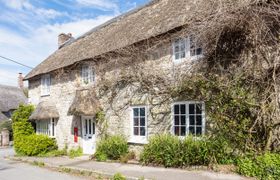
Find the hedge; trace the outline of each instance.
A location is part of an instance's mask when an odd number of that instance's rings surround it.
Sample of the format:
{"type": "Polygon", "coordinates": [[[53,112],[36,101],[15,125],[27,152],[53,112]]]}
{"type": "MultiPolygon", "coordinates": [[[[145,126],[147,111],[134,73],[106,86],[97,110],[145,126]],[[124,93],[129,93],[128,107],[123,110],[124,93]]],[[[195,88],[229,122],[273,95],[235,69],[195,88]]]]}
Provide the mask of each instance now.
{"type": "Polygon", "coordinates": [[[227,163],[231,160],[231,156],[232,152],[228,145],[226,141],[222,139],[214,139],[203,137],[200,138],[188,137],[184,139],[180,139],[179,137],[167,134],[162,135],[157,135],[151,138],[148,144],[144,146],[144,149],[140,156],[140,161],[146,165],[150,164],[155,165],[161,165],[167,167],[183,167],[193,165],[208,165],[214,163],[218,163],[222,164],[227,163]]]}
{"type": "Polygon", "coordinates": [[[15,141],[15,151],[19,154],[21,155],[34,156],[46,153],[57,149],[56,141],[53,139],[52,139],[45,135],[41,135],[31,134],[33,135],[23,136],[19,138],[15,141]]]}
{"type": "Polygon", "coordinates": [[[33,127],[30,121],[29,122],[29,117],[35,108],[31,105],[20,105],[18,109],[13,113],[12,118],[13,123],[12,125],[14,137],[14,148],[17,154],[21,155],[34,156],[42,154],[44,154],[53,150],[57,149],[57,146],[55,140],[48,137],[49,136],[43,135],[36,135],[33,127]]]}
{"type": "Polygon", "coordinates": [[[238,173],[239,173],[246,176],[255,177],[266,180],[269,179],[274,180],[278,180],[280,176],[280,154],[272,153],[266,153],[266,154],[255,156],[257,157],[245,157],[241,158],[237,161],[238,173]]]}
{"type": "Polygon", "coordinates": [[[95,156],[97,160],[104,161],[108,158],[109,159],[115,160],[120,159],[120,157],[128,153],[128,145],[126,139],[122,136],[110,136],[108,137],[103,139],[99,142],[98,142],[96,151],[95,156]]]}

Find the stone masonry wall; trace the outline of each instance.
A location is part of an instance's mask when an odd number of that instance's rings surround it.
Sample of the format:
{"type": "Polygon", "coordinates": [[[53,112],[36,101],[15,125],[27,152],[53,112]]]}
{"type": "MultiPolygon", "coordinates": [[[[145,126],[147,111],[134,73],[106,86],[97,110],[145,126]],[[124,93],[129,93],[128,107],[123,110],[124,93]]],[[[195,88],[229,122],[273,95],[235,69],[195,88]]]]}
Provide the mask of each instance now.
{"type": "MultiPolygon", "coordinates": [[[[171,108],[172,100],[157,105],[153,105],[161,101],[160,96],[153,99],[152,104],[147,100],[152,98],[150,94],[132,94],[135,87],[135,85],[125,87],[119,90],[113,102],[110,102],[110,97],[105,95],[105,96],[100,97],[100,103],[105,113],[109,126],[107,131],[111,134],[124,134],[130,141],[131,127],[131,121],[130,117],[131,113],[131,106],[140,105],[144,105],[148,107],[148,138],[155,134],[171,131],[172,124],[171,115],[171,108]]],[[[80,87],[79,69],[77,66],[76,70],[71,71],[71,73],[63,73],[63,76],[58,77],[51,73],[51,91],[50,96],[42,97],[40,95],[40,78],[34,78],[29,81],[29,89],[30,103],[36,105],[41,101],[47,100],[52,102],[55,105],[59,112],[60,117],[57,124],[57,128],[56,137],[59,148],[63,148],[66,144],[71,148],[79,146],[82,146],[81,131],[81,124],[80,117],[72,116],[68,116],[67,113],[70,106],[74,99],[76,90],[80,87]],[[74,143],[73,127],[78,127],[79,131],[79,136],[78,143],[74,143]]],[[[172,44],[170,42],[161,46],[163,53],[154,57],[150,60],[145,62],[142,66],[153,70],[155,72],[162,72],[166,77],[170,79],[170,83],[173,83],[172,79],[174,79],[176,72],[180,72],[181,64],[174,64],[172,57],[172,44]]],[[[98,83],[106,78],[118,78],[119,70],[118,68],[114,68],[101,77],[96,73],[96,83],[95,85],[97,93],[99,89],[98,83]]],[[[191,61],[186,58],[186,62],[191,61]]],[[[89,63],[94,64],[94,63],[89,61],[89,63]]]]}

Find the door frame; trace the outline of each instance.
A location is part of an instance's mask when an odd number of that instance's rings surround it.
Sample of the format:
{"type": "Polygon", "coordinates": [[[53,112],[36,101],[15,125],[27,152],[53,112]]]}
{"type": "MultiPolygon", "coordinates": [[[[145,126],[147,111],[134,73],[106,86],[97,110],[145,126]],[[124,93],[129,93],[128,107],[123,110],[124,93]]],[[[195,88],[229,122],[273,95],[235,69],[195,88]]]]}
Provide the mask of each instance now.
{"type": "MultiPolygon", "coordinates": [[[[88,119],[86,118],[93,120],[91,121],[95,123],[94,129],[95,127],[94,131],[95,133],[93,134],[94,138],[93,144],[94,142],[94,147],[95,147],[93,152],[95,153],[96,147],[96,135],[95,137],[96,131],[96,120],[94,116],[81,116],[81,122],[82,130],[81,128],[82,132],[82,140],[83,154],[85,154],[84,152],[84,148],[85,138],[84,138],[86,134],[86,131],[84,127],[85,125],[85,119],[88,119]]],[[[92,131],[93,133],[93,128],[92,131]]]]}

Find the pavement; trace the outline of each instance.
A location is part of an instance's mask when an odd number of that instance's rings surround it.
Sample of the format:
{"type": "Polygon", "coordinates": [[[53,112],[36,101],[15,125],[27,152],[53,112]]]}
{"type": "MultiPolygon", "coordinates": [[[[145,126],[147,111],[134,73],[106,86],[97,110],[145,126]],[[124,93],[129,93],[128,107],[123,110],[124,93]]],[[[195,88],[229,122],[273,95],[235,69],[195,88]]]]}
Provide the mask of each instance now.
{"type": "Polygon", "coordinates": [[[6,159],[3,158],[6,156],[13,156],[14,154],[14,150],[10,148],[6,149],[2,148],[0,150],[0,180],[51,180],[80,180],[85,179],[85,178],[73,176],[69,175],[70,174],[61,173],[44,168],[42,168],[25,163],[18,161],[14,161],[6,159]]]}
{"type": "MultiPolygon", "coordinates": [[[[34,157],[18,157],[11,156],[9,157],[15,161],[35,162],[33,161],[42,162],[48,167],[57,168],[64,168],[79,171],[91,172],[102,176],[107,178],[112,176],[117,173],[121,173],[129,179],[137,179],[141,178],[157,180],[174,180],[172,179],[181,180],[244,180],[248,178],[240,176],[236,174],[228,174],[220,173],[209,171],[201,171],[195,170],[191,171],[182,169],[164,168],[158,167],[151,167],[132,164],[125,164],[106,162],[98,162],[91,160],[85,156],[73,159],[69,159],[68,157],[54,157],[50,158],[34,157]]],[[[0,178],[1,176],[1,170],[0,172],[0,178]]]]}

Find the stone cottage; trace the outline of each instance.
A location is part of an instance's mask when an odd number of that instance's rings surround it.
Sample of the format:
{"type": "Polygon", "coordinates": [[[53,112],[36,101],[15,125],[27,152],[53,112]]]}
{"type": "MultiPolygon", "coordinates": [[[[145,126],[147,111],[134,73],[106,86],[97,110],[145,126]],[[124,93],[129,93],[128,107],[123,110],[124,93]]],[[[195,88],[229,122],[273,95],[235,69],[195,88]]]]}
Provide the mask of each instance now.
{"type": "Polygon", "coordinates": [[[24,93],[22,89],[17,87],[10,86],[4,85],[0,85],[0,122],[4,120],[10,120],[12,115],[13,111],[17,109],[20,104],[26,104],[27,102],[27,98],[24,93]]]}
{"type": "Polygon", "coordinates": [[[59,148],[63,148],[67,144],[69,148],[82,147],[85,154],[90,154],[94,153],[98,139],[105,134],[122,134],[126,136],[131,147],[137,147],[147,143],[150,137],[155,134],[167,132],[183,137],[191,134],[195,136],[204,134],[206,130],[205,108],[203,102],[199,102],[188,99],[174,100],[169,97],[162,96],[165,87],[176,83],[176,79],[180,77],[181,68],[191,67],[193,63],[198,62],[203,55],[203,49],[195,36],[188,34],[181,35],[188,20],[189,4],[195,2],[187,0],[155,0],[146,5],[115,18],[91,30],[75,40],[70,34],[60,34],[58,38],[58,49],[28,74],[25,78],[29,83],[29,91],[30,101],[36,108],[30,119],[36,122],[36,132],[40,134],[46,134],[52,137],[56,138],[59,148]]]}

